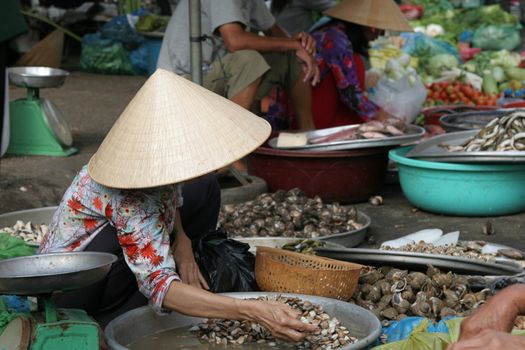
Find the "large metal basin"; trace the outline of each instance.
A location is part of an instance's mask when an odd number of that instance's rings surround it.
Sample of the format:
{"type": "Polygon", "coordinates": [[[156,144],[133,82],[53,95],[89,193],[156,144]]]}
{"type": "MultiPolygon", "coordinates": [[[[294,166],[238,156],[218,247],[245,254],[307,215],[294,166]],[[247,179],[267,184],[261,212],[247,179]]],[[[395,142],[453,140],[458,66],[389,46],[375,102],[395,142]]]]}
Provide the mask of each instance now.
{"type": "MultiPolygon", "coordinates": [[[[115,350],[125,350],[127,345],[131,344],[146,336],[172,329],[190,326],[204,321],[205,319],[186,316],[175,312],[165,316],[158,316],[148,305],[125,313],[109,323],[105,330],[105,335],[109,346],[115,350]]],[[[365,348],[376,340],[380,333],[381,325],[378,319],[369,311],[354,304],[328,298],[304,295],[280,293],[273,293],[253,292],[251,293],[228,293],[224,294],[238,298],[254,298],[266,295],[270,296],[285,295],[295,296],[322,305],[326,312],[341,321],[341,323],[349,329],[352,335],[357,336],[360,340],[353,344],[339,348],[344,350],[365,348]]]]}
{"type": "Polygon", "coordinates": [[[3,214],[0,214],[0,229],[6,227],[11,227],[16,224],[17,219],[24,222],[24,223],[31,222],[34,224],[41,224],[50,225],[53,216],[58,207],[56,206],[50,206],[52,207],[47,207],[31,209],[16,211],[3,214]]]}
{"type": "Polygon", "coordinates": [[[69,74],[66,70],[47,67],[12,67],[8,69],[10,83],[20,87],[41,88],[58,87],[62,85],[69,74]]]}

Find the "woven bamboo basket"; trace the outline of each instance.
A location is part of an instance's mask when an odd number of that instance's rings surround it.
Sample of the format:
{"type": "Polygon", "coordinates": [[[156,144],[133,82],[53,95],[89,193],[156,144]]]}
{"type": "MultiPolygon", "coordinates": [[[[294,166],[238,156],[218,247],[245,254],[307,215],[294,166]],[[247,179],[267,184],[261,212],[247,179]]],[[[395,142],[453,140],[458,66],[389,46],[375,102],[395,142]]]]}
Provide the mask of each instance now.
{"type": "Polygon", "coordinates": [[[295,293],[320,296],[334,298],[346,301],[350,299],[357,288],[360,272],[362,265],[331,259],[303,254],[275,248],[263,247],[257,247],[255,269],[256,280],[259,287],[264,291],[295,293]]]}

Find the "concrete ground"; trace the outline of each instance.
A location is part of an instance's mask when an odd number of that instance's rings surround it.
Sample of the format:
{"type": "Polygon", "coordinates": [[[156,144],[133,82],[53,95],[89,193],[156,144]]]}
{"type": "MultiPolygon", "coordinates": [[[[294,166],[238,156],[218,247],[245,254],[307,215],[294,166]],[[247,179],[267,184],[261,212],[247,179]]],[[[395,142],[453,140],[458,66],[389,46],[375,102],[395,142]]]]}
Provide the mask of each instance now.
{"type": "MultiPolygon", "coordinates": [[[[0,214],[13,211],[54,205],[58,204],[63,193],[76,173],[90,158],[120,113],[134,95],[146,78],[131,76],[115,76],[95,75],[77,71],[73,71],[62,87],[54,89],[42,89],[41,95],[53,101],[61,110],[72,127],[74,144],[80,152],[68,157],[20,156],[6,156],[0,160],[0,214]]],[[[509,216],[485,218],[470,218],[436,215],[415,209],[404,197],[398,184],[388,184],[378,194],[383,196],[385,200],[383,206],[373,206],[368,203],[355,204],[357,208],[370,216],[373,222],[369,230],[369,239],[362,246],[376,246],[379,242],[426,228],[440,228],[447,232],[460,230],[462,239],[475,240],[485,240],[508,245],[525,251],[525,242],[520,235],[524,234],[525,213],[509,216]],[[493,226],[494,234],[487,236],[483,232],[488,222],[493,226]]],[[[10,99],[24,97],[25,90],[10,86],[10,99]]]]}

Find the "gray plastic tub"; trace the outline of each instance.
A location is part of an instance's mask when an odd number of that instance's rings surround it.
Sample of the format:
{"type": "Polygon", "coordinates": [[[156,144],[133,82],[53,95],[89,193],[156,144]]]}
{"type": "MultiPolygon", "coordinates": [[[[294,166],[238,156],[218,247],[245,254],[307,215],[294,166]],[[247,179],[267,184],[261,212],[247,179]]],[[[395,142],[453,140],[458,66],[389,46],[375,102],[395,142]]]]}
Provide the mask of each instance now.
{"type": "MultiPolygon", "coordinates": [[[[128,312],[111,321],[105,329],[106,340],[112,350],[125,350],[129,344],[133,344],[145,336],[173,329],[191,326],[205,321],[205,319],[186,316],[176,312],[163,316],[158,316],[148,305],[128,312]]],[[[240,298],[254,298],[262,296],[273,296],[282,295],[295,296],[321,305],[328,314],[337,319],[350,330],[351,334],[359,338],[358,342],[337,349],[341,350],[360,349],[365,348],[374,342],[380,335],[381,325],[377,317],[367,310],[354,304],[334,299],[305,295],[280,293],[252,292],[250,293],[225,293],[224,295],[240,298]]],[[[208,348],[203,344],[203,349],[208,348]]]]}

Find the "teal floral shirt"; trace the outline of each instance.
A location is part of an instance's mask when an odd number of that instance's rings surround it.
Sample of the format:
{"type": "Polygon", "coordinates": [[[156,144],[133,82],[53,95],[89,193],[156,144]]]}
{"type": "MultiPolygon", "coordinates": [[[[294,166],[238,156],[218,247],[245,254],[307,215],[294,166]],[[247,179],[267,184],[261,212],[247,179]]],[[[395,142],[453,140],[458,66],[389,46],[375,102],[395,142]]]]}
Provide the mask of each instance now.
{"type": "Polygon", "coordinates": [[[126,262],[137,278],[139,289],[149,300],[151,305],[156,312],[162,312],[162,303],[172,281],[181,281],[176,272],[175,263],[171,252],[169,235],[174,228],[176,209],[182,205],[181,189],[179,185],[171,185],[142,190],[124,190],[105,187],[92,180],[88,174],[86,165],[75,178],[63,197],[58,209],[55,213],[48,233],[45,237],[39,249],[39,253],[82,251],[108,224],[116,228],[118,239],[123,251],[126,262]]]}

